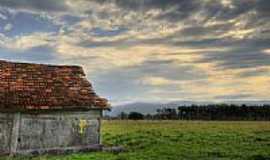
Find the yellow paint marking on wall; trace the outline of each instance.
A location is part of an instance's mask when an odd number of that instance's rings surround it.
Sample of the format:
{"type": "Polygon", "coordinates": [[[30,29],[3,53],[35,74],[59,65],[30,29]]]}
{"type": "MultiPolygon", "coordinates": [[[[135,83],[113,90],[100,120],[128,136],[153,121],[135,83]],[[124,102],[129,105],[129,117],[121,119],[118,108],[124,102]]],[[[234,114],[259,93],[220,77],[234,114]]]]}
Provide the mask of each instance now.
{"type": "Polygon", "coordinates": [[[83,134],[87,126],[88,125],[86,120],[84,120],[80,119],[80,121],[79,125],[80,129],[79,133],[82,134],[83,134]]]}

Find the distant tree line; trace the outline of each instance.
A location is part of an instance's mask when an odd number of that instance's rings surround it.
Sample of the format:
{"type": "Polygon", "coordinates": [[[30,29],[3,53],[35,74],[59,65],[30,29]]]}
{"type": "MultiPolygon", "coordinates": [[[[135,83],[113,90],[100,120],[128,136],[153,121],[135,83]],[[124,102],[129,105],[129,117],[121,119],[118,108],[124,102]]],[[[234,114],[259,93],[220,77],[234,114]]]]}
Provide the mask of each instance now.
{"type": "Polygon", "coordinates": [[[147,114],[145,115],[141,113],[136,112],[126,113],[123,112],[116,118],[121,119],[142,120],[146,119],[147,120],[253,120],[270,121],[270,105],[260,105],[254,106],[226,104],[210,104],[208,105],[198,105],[184,106],[180,106],[177,108],[172,108],[166,107],[161,109],[157,109],[156,114],[147,114]]]}

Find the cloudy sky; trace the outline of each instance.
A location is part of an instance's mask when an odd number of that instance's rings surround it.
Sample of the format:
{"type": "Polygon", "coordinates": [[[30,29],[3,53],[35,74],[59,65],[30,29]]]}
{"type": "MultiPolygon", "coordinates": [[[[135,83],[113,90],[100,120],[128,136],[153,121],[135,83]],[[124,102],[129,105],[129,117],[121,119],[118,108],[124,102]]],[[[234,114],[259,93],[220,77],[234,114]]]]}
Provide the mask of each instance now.
{"type": "Polygon", "coordinates": [[[93,84],[98,94],[109,99],[114,104],[135,101],[166,101],[181,100],[212,101],[235,100],[266,100],[270,98],[270,0],[264,0],[0,0],[0,59],[16,61],[57,64],[76,64],[84,67],[88,78],[93,84]]]}

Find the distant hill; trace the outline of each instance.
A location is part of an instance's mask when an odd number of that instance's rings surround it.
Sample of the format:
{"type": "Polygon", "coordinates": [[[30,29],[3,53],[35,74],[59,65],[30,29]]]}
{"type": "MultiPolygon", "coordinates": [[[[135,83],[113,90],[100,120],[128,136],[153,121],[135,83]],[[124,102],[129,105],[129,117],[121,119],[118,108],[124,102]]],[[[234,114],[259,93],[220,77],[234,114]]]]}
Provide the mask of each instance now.
{"type": "MultiPolygon", "coordinates": [[[[215,104],[215,102],[209,102],[181,101],[174,101],[172,102],[165,103],[161,103],[153,102],[154,103],[148,102],[138,102],[130,103],[119,105],[112,106],[112,110],[109,112],[107,112],[106,110],[105,115],[108,115],[114,117],[118,115],[122,112],[128,113],[133,112],[139,112],[145,114],[155,114],[157,109],[163,108],[165,107],[174,108],[178,108],[178,106],[186,105],[187,106],[191,106],[192,104],[199,105],[215,104]]],[[[217,102],[220,103],[233,104],[240,105],[245,104],[249,106],[250,105],[257,105],[270,104],[270,101],[227,101],[225,102],[217,102]]]]}

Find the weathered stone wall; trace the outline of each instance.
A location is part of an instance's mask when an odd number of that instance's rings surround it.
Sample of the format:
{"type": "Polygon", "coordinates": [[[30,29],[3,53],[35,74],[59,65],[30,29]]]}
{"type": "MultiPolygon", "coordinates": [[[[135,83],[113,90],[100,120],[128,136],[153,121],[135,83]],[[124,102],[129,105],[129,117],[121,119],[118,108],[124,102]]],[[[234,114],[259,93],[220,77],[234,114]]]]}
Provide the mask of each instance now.
{"type": "Polygon", "coordinates": [[[5,153],[9,152],[12,154],[20,153],[21,154],[35,153],[54,152],[58,152],[82,150],[92,149],[91,148],[100,144],[100,124],[101,110],[91,110],[93,111],[81,112],[60,112],[37,114],[16,113],[10,114],[0,114],[0,153],[5,153]]]}
{"type": "Polygon", "coordinates": [[[0,154],[8,154],[10,150],[11,131],[12,130],[13,120],[13,114],[4,114],[0,113],[0,154]]]}

